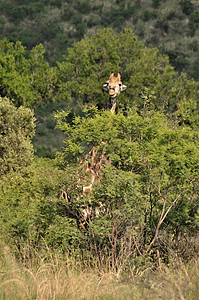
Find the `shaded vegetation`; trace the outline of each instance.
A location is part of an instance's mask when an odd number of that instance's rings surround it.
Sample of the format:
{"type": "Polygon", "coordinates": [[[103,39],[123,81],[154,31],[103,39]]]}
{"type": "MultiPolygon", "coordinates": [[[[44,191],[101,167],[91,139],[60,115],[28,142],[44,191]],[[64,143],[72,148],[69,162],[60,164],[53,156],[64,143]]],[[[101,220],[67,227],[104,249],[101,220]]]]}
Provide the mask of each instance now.
{"type": "Polygon", "coordinates": [[[14,170],[15,171],[22,168],[27,165],[30,164],[33,158],[33,146],[31,142],[34,133],[35,126],[34,122],[35,120],[33,112],[31,110],[21,106],[18,110],[9,99],[0,97],[0,176],[3,174],[14,170]]]}

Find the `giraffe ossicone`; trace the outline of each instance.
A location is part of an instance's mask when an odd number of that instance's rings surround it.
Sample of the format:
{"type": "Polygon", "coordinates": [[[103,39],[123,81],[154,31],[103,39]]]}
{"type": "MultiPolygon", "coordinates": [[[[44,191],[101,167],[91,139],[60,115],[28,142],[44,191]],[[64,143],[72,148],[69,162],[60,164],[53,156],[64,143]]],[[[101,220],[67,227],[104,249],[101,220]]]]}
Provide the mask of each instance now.
{"type": "Polygon", "coordinates": [[[114,76],[114,72],[113,74],[112,72],[109,78],[103,86],[103,90],[106,91],[109,95],[108,110],[109,108],[111,112],[114,113],[116,106],[116,100],[120,93],[120,92],[124,91],[127,87],[127,86],[122,84],[121,80],[121,76],[119,72],[117,75],[117,77],[114,76]]]}

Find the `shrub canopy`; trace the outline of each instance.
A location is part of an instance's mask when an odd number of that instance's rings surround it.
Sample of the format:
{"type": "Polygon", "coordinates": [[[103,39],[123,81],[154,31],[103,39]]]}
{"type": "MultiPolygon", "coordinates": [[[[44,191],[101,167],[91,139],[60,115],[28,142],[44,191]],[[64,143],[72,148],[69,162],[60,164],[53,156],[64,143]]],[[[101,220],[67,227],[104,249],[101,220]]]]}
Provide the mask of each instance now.
{"type": "Polygon", "coordinates": [[[12,102],[9,99],[0,97],[0,160],[0,175],[11,170],[16,170],[30,163],[33,157],[33,147],[31,141],[34,134],[35,125],[34,120],[35,122],[34,113],[30,109],[22,107],[16,108],[12,102]]]}
{"type": "Polygon", "coordinates": [[[100,31],[90,37],[87,36],[79,42],[75,43],[69,50],[64,62],[58,64],[60,72],[60,80],[57,98],[71,105],[77,110],[77,106],[88,105],[96,105],[101,108],[106,108],[107,100],[107,94],[103,93],[102,88],[103,83],[107,80],[112,72],[116,73],[121,72],[121,76],[123,84],[127,85],[127,90],[117,99],[119,108],[124,110],[132,108],[138,111],[145,109],[150,110],[154,109],[173,115],[182,121],[192,123],[196,121],[197,117],[197,101],[198,97],[197,84],[192,80],[188,80],[185,74],[178,76],[169,63],[168,56],[160,55],[157,49],[153,49],[145,48],[141,42],[138,42],[136,37],[130,29],[126,29],[117,35],[112,29],[108,28],[100,31]]]}

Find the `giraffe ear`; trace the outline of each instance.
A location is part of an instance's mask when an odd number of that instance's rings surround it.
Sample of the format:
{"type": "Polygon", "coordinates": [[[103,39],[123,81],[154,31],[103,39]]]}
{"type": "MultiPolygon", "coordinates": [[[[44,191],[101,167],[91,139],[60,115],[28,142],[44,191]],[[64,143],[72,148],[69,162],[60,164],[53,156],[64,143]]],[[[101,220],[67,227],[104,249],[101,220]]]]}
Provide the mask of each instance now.
{"type": "Polygon", "coordinates": [[[105,85],[104,83],[102,87],[104,91],[108,92],[108,89],[109,83],[105,83],[105,85]]]}
{"type": "Polygon", "coordinates": [[[120,91],[122,91],[126,90],[127,86],[125,85],[121,85],[120,87],[120,91]]]}

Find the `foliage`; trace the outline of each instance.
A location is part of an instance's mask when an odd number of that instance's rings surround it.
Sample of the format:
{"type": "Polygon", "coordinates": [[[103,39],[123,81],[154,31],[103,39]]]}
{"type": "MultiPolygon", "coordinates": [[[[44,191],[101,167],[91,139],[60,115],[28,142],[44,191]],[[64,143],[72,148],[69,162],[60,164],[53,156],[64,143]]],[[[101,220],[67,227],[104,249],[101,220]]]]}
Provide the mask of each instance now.
{"type": "Polygon", "coordinates": [[[60,147],[62,141],[56,139],[56,136],[61,136],[54,131],[55,123],[52,113],[52,108],[57,109],[60,104],[55,104],[53,98],[56,91],[56,87],[58,79],[57,67],[50,67],[48,63],[44,60],[45,50],[41,44],[36,46],[30,51],[25,49],[20,42],[12,43],[5,39],[0,42],[0,96],[10,98],[17,107],[23,106],[31,108],[36,108],[37,125],[36,135],[34,140],[35,146],[37,150],[36,154],[51,157],[55,156],[55,149],[60,147]],[[46,124],[45,129],[42,123],[43,119],[44,119],[41,114],[45,112],[47,121],[43,122],[46,124]],[[45,134],[45,140],[38,142],[39,137],[44,136],[45,134]],[[47,120],[47,114],[51,114],[50,115],[47,120]]]}
{"type": "Polygon", "coordinates": [[[34,161],[30,166],[24,168],[19,172],[11,172],[5,176],[1,176],[0,185],[1,209],[0,217],[1,237],[3,241],[10,245],[17,255],[19,257],[29,258],[29,249],[25,247],[28,243],[32,248],[44,246],[44,238],[49,246],[65,251],[70,248],[71,243],[75,248],[76,239],[78,239],[78,231],[73,220],[68,220],[62,216],[58,216],[56,203],[62,183],[63,172],[60,172],[53,164],[50,160],[39,159],[34,161]]]}
{"type": "Polygon", "coordinates": [[[199,80],[199,55],[195,61],[194,60],[193,69],[193,73],[195,79],[196,77],[196,80],[199,80]]]}
{"type": "MultiPolygon", "coordinates": [[[[87,144],[95,146],[99,153],[106,153],[106,157],[111,161],[111,166],[104,167],[103,177],[93,193],[92,200],[94,207],[102,202],[106,212],[91,222],[88,234],[89,244],[94,251],[98,250],[101,258],[111,252],[112,266],[118,267],[122,262],[117,260],[118,255],[124,251],[123,263],[128,255],[128,263],[132,260],[134,266],[140,266],[138,256],[145,257],[149,252],[155,256],[157,248],[161,255],[162,259],[169,260],[168,243],[173,246],[180,235],[182,239],[187,234],[195,234],[197,230],[198,173],[199,169],[198,158],[199,153],[198,142],[198,131],[185,126],[179,126],[177,122],[170,120],[162,113],[152,111],[143,113],[139,116],[135,111],[129,110],[127,117],[120,113],[113,115],[109,112],[97,112],[91,109],[85,112],[83,117],[76,116],[70,123],[65,122],[69,112],[62,112],[57,114],[58,126],[67,136],[64,150],[58,155],[57,159],[62,165],[74,161],[74,168],[79,169],[78,163],[81,159],[87,144]]],[[[72,204],[78,209],[79,205],[85,203],[85,199],[80,197],[78,202],[72,204]]],[[[180,248],[180,241],[176,247],[180,248]]],[[[147,263],[146,259],[145,268],[147,263]]]]}
{"type": "Polygon", "coordinates": [[[62,132],[54,127],[56,127],[56,121],[53,115],[53,112],[58,109],[60,110],[61,107],[64,108],[64,106],[61,106],[60,103],[48,103],[38,107],[35,110],[35,114],[37,121],[36,131],[35,135],[33,139],[34,151],[35,149],[35,155],[39,157],[43,157],[54,158],[56,153],[56,151],[61,149],[63,145],[64,136],[62,132]]]}
{"type": "Polygon", "coordinates": [[[157,9],[158,8],[159,8],[161,1],[162,0],[152,0],[153,6],[153,7],[157,9]]]}
{"type": "Polygon", "coordinates": [[[23,167],[30,163],[33,157],[33,147],[31,143],[31,140],[34,134],[35,125],[34,122],[35,121],[33,113],[30,109],[25,108],[21,106],[18,110],[7,98],[0,98],[0,175],[7,172],[11,170],[16,170],[23,167]]]}
{"type": "MultiPolygon", "coordinates": [[[[108,261],[114,272],[120,268],[127,273],[133,268],[135,274],[145,269],[159,266],[162,261],[170,263],[174,255],[182,252],[182,258],[187,260],[198,251],[194,241],[198,228],[198,158],[199,154],[198,141],[198,91],[196,81],[187,79],[185,74],[178,75],[169,64],[168,57],[160,54],[157,49],[145,49],[129,28],[118,34],[110,28],[99,31],[91,37],[85,37],[81,42],[75,43],[58,67],[51,67],[44,61],[44,48],[40,45],[35,47],[28,54],[20,43],[13,44],[4,39],[2,43],[1,54],[2,64],[6,68],[1,67],[2,92],[9,97],[14,97],[14,102],[18,109],[6,98],[1,99],[2,114],[1,149],[8,148],[7,162],[2,162],[3,172],[0,182],[1,214],[0,223],[2,240],[18,250],[19,257],[27,258],[30,254],[29,245],[44,251],[44,243],[64,253],[69,251],[76,257],[91,260],[91,264],[97,262],[99,268],[108,261]],[[57,154],[56,163],[60,168],[55,165],[53,161],[40,159],[27,166],[31,159],[32,149],[30,142],[34,132],[33,113],[22,105],[33,107],[38,102],[53,105],[53,101],[64,103],[68,110],[55,113],[58,123],[57,127],[63,131],[66,137],[63,149],[57,154]],[[82,163],[88,150],[93,145],[100,155],[105,154],[108,163],[103,168],[100,182],[96,185],[89,197],[82,194],[82,188],[87,179],[82,163]],[[108,95],[103,94],[101,87],[111,72],[122,72],[122,81],[128,88],[118,99],[118,112],[114,115],[105,110],[108,95]],[[91,209],[99,208],[102,204],[98,217],[91,217],[84,231],[78,229],[78,218],[86,205],[91,209]],[[70,196],[69,202],[59,196],[59,192],[64,189],[70,196]],[[67,207],[71,208],[75,214],[67,213],[67,207]],[[20,149],[29,151],[26,156],[23,152],[18,153],[20,149]],[[189,251],[183,250],[185,243],[188,245],[189,251]],[[22,138],[26,139],[24,147],[22,138]]],[[[49,129],[55,128],[52,119],[43,115],[49,129]]],[[[45,128],[40,127],[40,136],[45,128]]],[[[51,143],[46,139],[46,147],[51,143]]]]}
{"type": "Polygon", "coordinates": [[[189,15],[193,12],[194,8],[194,7],[191,1],[189,0],[181,0],[180,3],[182,10],[184,14],[189,15]]]}
{"type": "Polygon", "coordinates": [[[189,20],[189,22],[191,30],[192,30],[192,34],[194,35],[197,28],[198,30],[199,26],[199,10],[194,12],[190,15],[189,20]]]}
{"type": "MultiPolygon", "coordinates": [[[[101,0],[95,1],[78,0],[70,1],[61,0],[57,1],[53,0],[43,1],[39,0],[35,1],[15,1],[11,0],[6,2],[2,0],[0,2],[0,13],[1,17],[0,28],[0,39],[6,38],[14,42],[19,41],[30,50],[37,45],[42,43],[46,50],[45,58],[54,66],[57,60],[62,62],[62,55],[67,53],[67,48],[72,46],[73,43],[82,39],[84,34],[89,35],[96,33],[98,29],[109,27],[118,32],[125,28],[133,28],[136,35],[149,47],[158,47],[163,54],[165,49],[173,52],[177,48],[186,55],[189,64],[184,66],[186,72],[192,75],[192,57],[196,60],[196,55],[189,50],[188,44],[192,42],[193,38],[198,40],[197,29],[197,23],[192,21],[196,16],[199,6],[198,1],[184,0],[166,1],[156,0],[138,0],[134,1],[114,0],[105,2],[101,0]],[[187,25],[187,15],[191,19],[187,25]]],[[[178,72],[182,71],[179,64],[174,65],[178,72]]]]}
{"type": "Polygon", "coordinates": [[[135,110],[139,111],[147,107],[147,109],[155,109],[179,116],[185,121],[192,123],[191,118],[196,118],[197,114],[197,100],[198,96],[197,85],[194,81],[188,80],[185,75],[177,76],[173,69],[169,64],[168,57],[159,54],[158,50],[145,48],[142,43],[138,41],[131,30],[126,30],[117,35],[112,29],[104,29],[95,34],[91,37],[86,37],[69,49],[68,55],[63,62],[59,64],[60,76],[60,80],[58,92],[56,96],[60,101],[65,101],[77,111],[82,105],[91,104],[97,105],[100,108],[106,108],[107,104],[107,96],[102,91],[101,87],[113,71],[116,73],[120,71],[122,75],[122,81],[127,86],[127,90],[118,98],[118,104],[121,109],[125,110],[129,107],[134,107],[135,110]],[[185,116],[188,108],[185,103],[191,102],[189,109],[192,109],[192,114],[185,116]],[[179,108],[186,105],[185,111],[179,108]]]}
{"type": "Polygon", "coordinates": [[[55,68],[49,67],[49,64],[44,61],[44,50],[41,44],[37,46],[31,50],[28,59],[26,56],[26,51],[20,42],[12,43],[5,39],[0,42],[0,80],[1,84],[0,91],[0,95],[4,97],[5,96],[13,99],[16,106],[23,105],[27,107],[34,107],[42,102],[47,102],[51,99],[53,90],[57,79],[56,76],[55,68]]]}

